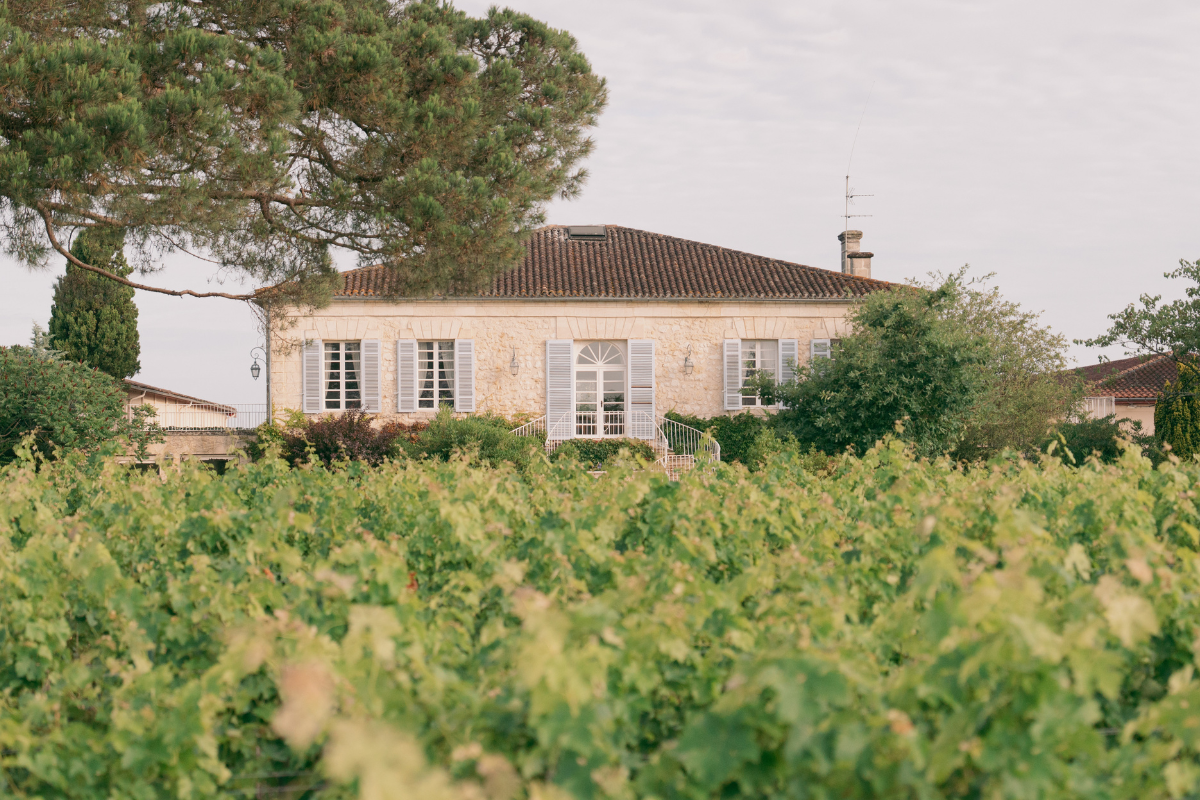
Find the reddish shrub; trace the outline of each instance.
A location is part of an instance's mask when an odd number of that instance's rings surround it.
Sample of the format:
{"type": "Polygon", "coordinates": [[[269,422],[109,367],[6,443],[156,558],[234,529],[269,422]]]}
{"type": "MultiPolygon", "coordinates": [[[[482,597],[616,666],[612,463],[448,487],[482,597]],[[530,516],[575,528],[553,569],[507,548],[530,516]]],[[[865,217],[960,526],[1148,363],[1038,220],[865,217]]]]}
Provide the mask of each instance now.
{"type": "Polygon", "coordinates": [[[327,466],[339,461],[362,461],[372,465],[380,464],[392,451],[397,439],[410,440],[416,432],[426,427],[426,423],[416,423],[410,426],[395,422],[376,427],[372,425],[372,416],[360,410],[353,410],[338,414],[332,414],[305,420],[301,425],[291,424],[282,433],[283,457],[294,465],[308,462],[310,449],[315,457],[327,466]]]}

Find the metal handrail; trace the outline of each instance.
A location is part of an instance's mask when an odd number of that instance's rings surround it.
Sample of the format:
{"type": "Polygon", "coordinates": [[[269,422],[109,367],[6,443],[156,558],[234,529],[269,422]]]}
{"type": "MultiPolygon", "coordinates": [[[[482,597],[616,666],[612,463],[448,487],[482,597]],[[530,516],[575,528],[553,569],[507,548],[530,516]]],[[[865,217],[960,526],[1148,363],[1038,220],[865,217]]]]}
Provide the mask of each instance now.
{"type": "Polygon", "coordinates": [[[541,416],[512,430],[511,433],[520,436],[535,436],[539,434],[545,435],[546,431],[546,416],[541,416]]]}
{"type": "Polygon", "coordinates": [[[665,438],[668,447],[672,453],[697,457],[703,456],[706,461],[720,462],[720,445],[707,433],[692,427],[664,417],[659,416],[657,421],[661,435],[665,438]]]}

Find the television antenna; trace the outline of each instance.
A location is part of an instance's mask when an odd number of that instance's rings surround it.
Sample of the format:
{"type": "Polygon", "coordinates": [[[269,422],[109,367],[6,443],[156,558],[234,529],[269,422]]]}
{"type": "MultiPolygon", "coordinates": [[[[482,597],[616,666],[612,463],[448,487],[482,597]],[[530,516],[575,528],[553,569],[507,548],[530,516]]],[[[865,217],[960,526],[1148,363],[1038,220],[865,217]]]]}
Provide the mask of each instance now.
{"type": "Polygon", "coordinates": [[[852,144],[845,177],[846,183],[845,193],[844,222],[844,231],[849,231],[849,219],[854,218],[874,216],[866,214],[850,214],[850,207],[855,197],[872,197],[874,194],[856,194],[850,185],[850,168],[852,164],[853,156],[861,126],[874,88],[873,82],[863,109],[852,144]]]}
{"type": "Polygon", "coordinates": [[[844,228],[845,232],[849,230],[849,219],[861,217],[871,217],[874,215],[866,214],[851,214],[849,208],[855,198],[860,197],[873,197],[873,194],[856,194],[850,186],[850,177],[847,173],[846,178],[845,209],[844,216],[845,223],[844,228]]]}

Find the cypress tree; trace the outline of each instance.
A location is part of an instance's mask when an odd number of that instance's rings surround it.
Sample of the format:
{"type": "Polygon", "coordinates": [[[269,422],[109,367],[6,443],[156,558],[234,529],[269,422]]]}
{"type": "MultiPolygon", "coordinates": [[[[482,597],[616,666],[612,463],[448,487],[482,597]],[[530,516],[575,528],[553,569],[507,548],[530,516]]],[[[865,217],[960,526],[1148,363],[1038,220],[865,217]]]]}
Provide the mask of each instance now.
{"type": "MultiPolygon", "coordinates": [[[[140,341],[137,327],[138,309],[133,301],[134,290],[68,263],[66,275],[57,280],[49,327],[53,347],[64,353],[66,359],[83,363],[119,379],[131,377],[140,370],[140,341]]],[[[76,237],[70,252],[79,260],[124,277],[131,272],[123,253],[124,231],[120,229],[88,228],[76,237]]]]}
{"type": "Polygon", "coordinates": [[[1166,383],[1156,402],[1154,420],[1156,437],[1159,442],[1171,445],[1171,452],[1186,462],[1200,450],[1200,377],[1194,367],[1181,363],[1178,366],[1178,380],[1174,383],[1166,383]]]}

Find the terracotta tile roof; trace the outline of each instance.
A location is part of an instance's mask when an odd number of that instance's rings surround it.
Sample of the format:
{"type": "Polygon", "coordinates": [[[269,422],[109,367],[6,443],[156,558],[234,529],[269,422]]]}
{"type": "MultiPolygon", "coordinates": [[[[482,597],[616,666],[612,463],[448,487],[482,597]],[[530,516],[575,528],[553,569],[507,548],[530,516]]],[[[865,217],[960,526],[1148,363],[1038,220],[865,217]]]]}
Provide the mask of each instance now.
{"type": "MultiPolygon", "coordinates": [[[[571,239],[566,226],[547,226],[534,231],[526,244],[526,255],[517,267],[495,278],[486,290],[457,296],[509,298],[595,298],[829,300],[863,296],[894,284],[764,257],[726,248],[623,227],[609,225],[602,239],[571,239]]],[[[350,297],[387,297],[389,285],[387,267],[375,266],[346,271],[344,286],[335,296],[350,297]]]]}
{"type": "Polygon", "coordinates": [[[1178,378],[1176,363],[1170,357],[1160,355],[1147,357],[1139,356],[1077,368],[1074,372],[1093,384],[1089,391],[1098,396],[1111,396],[1121,399],[1154,400],[1167,382],[1175,382],[1178,378]]]}

